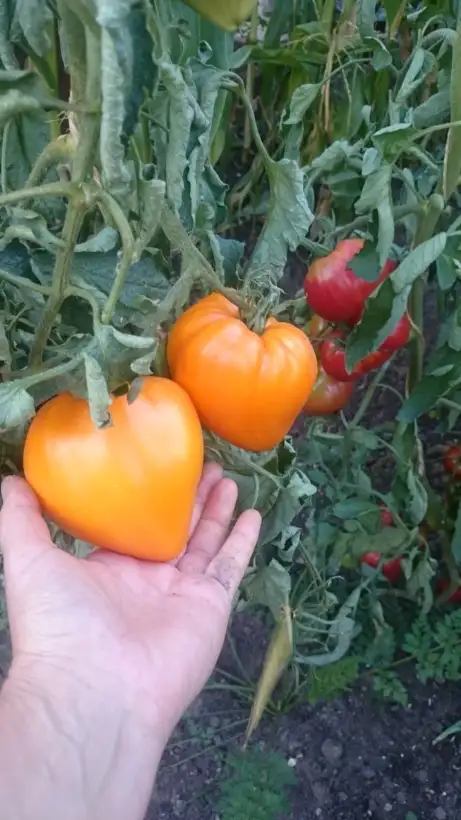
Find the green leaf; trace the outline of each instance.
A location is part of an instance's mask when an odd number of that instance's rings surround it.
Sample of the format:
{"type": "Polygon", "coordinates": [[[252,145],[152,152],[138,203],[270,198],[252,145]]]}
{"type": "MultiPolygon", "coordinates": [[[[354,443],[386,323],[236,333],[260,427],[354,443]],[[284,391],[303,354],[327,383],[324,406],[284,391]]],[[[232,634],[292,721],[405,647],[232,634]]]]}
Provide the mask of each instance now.
{"type": "Polygon", "coordinates": [[[450,97],[450,88],[448,84],[447,86],[431,96],[413,110],[413,124],[418,130],[422,130],[426,128],[446,122],[450,119],[450,112],[451,108],[450,97]]]}
{"type": "Polygon", "coordinates": [[[340,696],[349,691],[358,678],[360,669],[360,658],[356,656],[347,656],[329,666],[310,668],[307,671],[307,699],[310,704],[315,704],[321,701],[331,700],[340,696]]]}
{"type": "Polygon", "coordinates": [[[411,123],[398,123],[398,124],[387,126],[374,133],[372,138],[374,144],[380,151],[385,160],[392,163],[409,147],[413,145],[413,138],[417,131],[411,123]]]}
{"type": "Polygon", "coordinates": [[[437,405],[440,398],[446,395],[457,386],[461,383],[461,366],[458,368],[451,366],[448,370],[438,375],[435,373],[426,373],[416,385],[411,394],[405,401],[397,415],[397,421],[408,422],[414,421],[437,405]]]}
{"type": "Polygon", "coordinates": [[[297,163],[291,160],[283,159],[278,162],[271,161],[267,168],[270,185],[270,202],[266,221],[252,256],[250,270],[260,275],[252,277],[255,282],[259,277],[264,284],[269,276],[277,282],[283,272],[287,256],[288,250],[296,250],[307,232],[314,218],[307,201],[304,191],[304,179],[303,174],[297,163]]]}
{"type": "Polygon", "coordinates": [[[372,242],[366,241],[363,247],[358,254],[351,259],[348,267],[358,276],[368,282],[373,282],[377,280],[379,276],[381,268],[379,255],[372,242]]]}
{"type": "Polygon", "coordinates": [[[53,17],[48,6],[47,0],[15,0],[15,18],[22,30],[26,39],[34,51],[41,56],[45,56],[51,47],[50,33],[52,29],[53,21],[53,17]]]}
{"type": "MultiPolygon", "coordinates": [[[[433,746],[461,732],[461,720],[455,722],[440,733],[433,741],[433,746]]],[[[414,820],[417,820],[416,816],[414,820]]],[[[407,819],[411,820],[411,818],[407,819]]]]}
{"type": "Polygon", "coordinates": [[[0,385],[0,431],[6,431],[10,432],[12,430],[20,436],[23,434],[29,422],[35,414],[34,400],[28,392],[18,384],[12,383],[4,383],[0,385]]]}
{"type": "Polygon", "coordinates": [[[298,86],[293,93],[290,103],[289,113],[288,117],[284,120],[284,125],[296,125],[302,121],[306,113],[315,101],[322,87],[321,83],[313,84],[308,83],[298,86]]]}
{"type": "Polygon", "coordinates": [[[328,630],[328,645],[333,644],[334,648],[322,654],[308,655],[298,658],[299,662],[312,666],[323,667],[339,660],[344,657],[349,650],[351,643],[355,633],[356,624],[355,619],[355,612],[364,588],[363,584],[357,586],[342,605],[328,630]]]}
{"type": "Polygon", "coordinates": [[[376,5],[375,0],[356,0],[357,27],[362,37],[373,36],[374,32],[375,18],[375,11],[376,5]]]}
{"type": "MultiPolygon", "coordinates": [[[[446,202],[458,186],[459,177],[461,172],[461,128],[452,126],[449,130],[445,150],[443,180],[443,195],[446,202]]],[[[455,39],[452,46],[452,64],[450,90],[451,120],[452,122],[461,120],[461,20],[457,26],[455,39]]]]}
{"type": "Polygon", "coordinates": [[[272,559],[270,563],[255,574],[250,574],[244,582],[244,587],[249,599],[252,604],[259,604],[269,608],[275,620],[279,619],[281,609],[287,605],[291,590],[291,577],[289,573],[276,559],[272,559]]]}
{"type": "Polygon", "coordinates": [[[348,340],[346,360],[348,369],[351,370],[364,356],[378,348],[382,343],[393,331],[407,309],[408,298],[414,281],[425,272],[428,267],[437,259],[444,250],[447,237],[446,233],[439,233],[434,236],[411,251],[389,278],[384,281],[368,299],[360,322],[353,330],[348,340]]]}
{"type": "Polygon", "coordinates": [[[101,78],[102,112],[100,135],[100,149],[102,172],[105,187],[122,205],[125,209],[129,206],[129,199],[131,191],[131,176],[125,161],[125,151],[122,139],[125,117],[125,102],[129,97],[132,85],[133,67],[133,53],[129,22],[131,6],[130,0],[120,0],[115,4],[110,0],[97,0],[97,21],[101,27],[101,78]]]}
{"type": "Polygon", "coordinates": [[[371,501],[357,498],[352,498],[336,503],[332,509],[332,514],[343,519],[348,519],[357,518],[364,514],[369,513],[374,507],[371,501]]]}
{"type": "Polygon", "coordinates": [[[203,118],[196,145],[192,150],[189,157],[188,179],[190,188],[191,212],[193,224],[195,224],[199,207],[204,198],[202,180],[208,160],[212,135],[213,117],[223,73],[215,68],[200,66],[200,72],[194,74],[199,91],[200,117],[203,118]]]}
{"type": "Polygon", "coordinates": [[[405,104],[408,99],[421,84],[434,67],[435,63],[435,59],[432,54],[417,46],[413,52],[410,62],[395,100],[396,106],[401,106],[405,104]]]}
{"type": "Polygon", "coordinates": [[[366,177],[360,198],[355,205],[355,210],[357,214],[365,214],[378,207],[383,198],[389,199],[389,189],[392,171],[391,165],[383,164],[379,169],[373,172],[366,177]]]}
{"type": "Polygon", "coordinates": [[[449,290],[455,284],[458,279],[457,275],[461,261],[460,256],[460,241],[459,237],[451,236],[448,234],[444,252],[440,255],[436,261],[437,279],[439,287],[443,291],[449,290]]]}
{"type": "Polygon", "coordinates": [[[262,545],[274,540],[281,535],[290,524],[303,507],[307,498],[313,495],[316,491],[316,489],[305,475],[295,472],[290,477],[288,484],[281,489],[275,504],[268,514],[263,520],[259,542],[258,543],[262,545]]]}
{"type": "Polygon", "coordinates": [[[264,48],[267,49],[275,48],[279,45],[281,37],[290,29],[292,9],[292,4],[283,0],[276,0],[270,13],[264,38],[264,48]]]}
{"type": "Polygon", "coordinates": [[[459,565],[461,565],[461,503],[458,507],[455,528],[452,539],[451,544],[451,552],[455,561],[459,565]]]}

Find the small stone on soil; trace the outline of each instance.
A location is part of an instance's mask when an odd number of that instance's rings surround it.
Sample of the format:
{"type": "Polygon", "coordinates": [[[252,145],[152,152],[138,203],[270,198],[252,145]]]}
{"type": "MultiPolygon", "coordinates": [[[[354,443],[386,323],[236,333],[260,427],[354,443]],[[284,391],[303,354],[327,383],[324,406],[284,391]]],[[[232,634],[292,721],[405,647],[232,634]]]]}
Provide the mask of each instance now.
{"type": "Polygon", "coordinates": [[[437,807],[434,812],[434,816],[436,820],[446,820],[447,816],[445,810],[441,807],[437,807]]]}
{"type": "Polygon", "coordinates": [[[321,751],[323,756],[330,764],[334,764],[338,762],[341,757],[343,753],[343,749],[342,744],[331,739],[327,738],[328,739],[324,740],[321,746],[321,751]]]}

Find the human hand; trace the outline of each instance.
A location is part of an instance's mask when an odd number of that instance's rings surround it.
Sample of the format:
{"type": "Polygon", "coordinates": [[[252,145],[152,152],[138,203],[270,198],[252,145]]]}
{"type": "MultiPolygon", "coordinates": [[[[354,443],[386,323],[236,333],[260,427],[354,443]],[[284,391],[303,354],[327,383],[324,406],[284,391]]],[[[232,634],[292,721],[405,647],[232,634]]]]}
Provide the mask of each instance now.
{"type": "Polygon", "coordinates": [[[48,669],[54,682],[62,673],[91,687],[119,685],[126,707],[139,713],[167,737],[180,716],[204,685],[215,664],[225,636],[232,600],[253,552],[260,528],[260,515],[255,511],[246,511],[228,533],[237,498],[236,483],[222,477],[222,469],[213,463],[205,467],[198,490],[188,547],[176,565],[148,563],[100,550],[81,561],[54,547],[32,490],[19,478],[6,478],[2,485],[3,507],[0,517],[0,541],[3,549],[6,590],[13,649],[13,666],[29,669],[28,674],[39,668],[42,676],[48,669]]]}

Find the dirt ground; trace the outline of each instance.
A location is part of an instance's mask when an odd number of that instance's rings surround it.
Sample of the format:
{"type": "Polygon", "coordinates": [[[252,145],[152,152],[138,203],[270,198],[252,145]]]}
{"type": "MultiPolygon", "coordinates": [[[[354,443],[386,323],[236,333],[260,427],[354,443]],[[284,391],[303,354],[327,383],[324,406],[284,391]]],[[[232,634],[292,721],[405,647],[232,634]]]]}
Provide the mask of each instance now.
{"type": "MultiPolygon", "coordinates": [[[[411,682],[411,702],[407,709],[379,704],[363,686],[344,698],[313,707],[305,704],[276,719],[265,719],[253,740],[269,753],[281,753],[293,768],[299,783],[290,791],[291,810],[282,820],[390,820],[458,820],[461,816],[461,735],[434,746],[434,738],[461,716],[461,689],[455,686],[441,685],[422,686],[411,682]]],[[[230,692],[206,691],[192,707],[190,714],[177,731],[165,756],[149,811],[148,820],[172,820],[177,817],[189,820],[219,820],[216,803],[227,750],[241,745],[248,709],[230,692]]],[[[254,648],[262,643],[257,637],[260,628],[253,618],[243,615],[236,618],[232,631],[243,663],[250,674],[259,667],[254,648]]],[[[222,665],[228,668],[225,649],[222,665]]]]}

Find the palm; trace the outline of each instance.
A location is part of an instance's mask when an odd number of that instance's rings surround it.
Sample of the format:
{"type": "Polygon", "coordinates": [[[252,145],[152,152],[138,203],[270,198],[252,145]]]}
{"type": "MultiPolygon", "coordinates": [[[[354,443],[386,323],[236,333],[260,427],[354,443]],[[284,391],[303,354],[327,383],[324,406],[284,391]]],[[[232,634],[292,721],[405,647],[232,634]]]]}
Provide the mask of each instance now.
{"type": "Polygon", "coordinates": [[[155,681],[156,702],[162,702],[169,723],[175,722],[210,674],[223,641],[233,594],[251,554],[259,530],[259,517],[255,513],[244,514],[226,540],[236,498],[236,485],[223,479],[219,467],[211,464],[205,471],[198,492],[191,537],[187,551],[177,564],[150,564],[110,553],[98,552],[80,561],[52,546],[45,523],[39,514],[35,500],[25,484],[15,481],[14,493],[8,493],[1,519],[1,537],[4,548],[8,607],[15,656],[40,658],[58,667],[80,667],[83,678],[118,675],[133,697],[145,699],[146,709],[152,701],[152,686],[155,681]]]}

